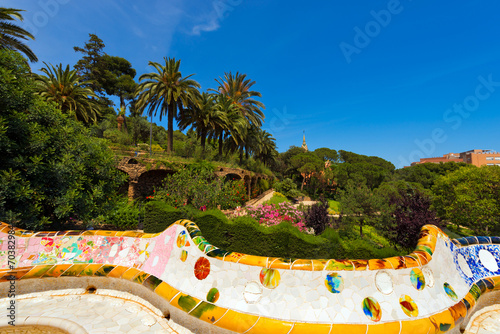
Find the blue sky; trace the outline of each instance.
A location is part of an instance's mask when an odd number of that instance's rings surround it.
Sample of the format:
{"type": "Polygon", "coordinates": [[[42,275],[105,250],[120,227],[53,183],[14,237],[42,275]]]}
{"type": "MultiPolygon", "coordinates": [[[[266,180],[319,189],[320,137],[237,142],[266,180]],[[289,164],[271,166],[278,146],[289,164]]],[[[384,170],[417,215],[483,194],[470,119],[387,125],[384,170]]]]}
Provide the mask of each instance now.
{"type": "MultiPolygon", "coordinates": [[[[75,64],[80,56],[73,51],[73,46],[84,46],[90,32],[96,34],[106,43],[105,53],[129,59],[139,74],[151,71],[147,61],[161,62],[164,56],[180,58],[182,75],[193,74],[204,90],[217,87],[214,79],[229,71],[246,73],[255,82],[254,88],[262,93],[266,119],[264,127],[275,136],[280,153],[292,145],[301,146],[303,130],[310,149],[325,147],[381,157],[401,167],[422,157],[435,156],[477,148],[500,150],[500,22],[498,18],[500,3],[490,0],[461,2],[446,0],[335,1],[191,0],[1,0],[1,6],[26,9],[24,26],[35,35],[36,41],[28,43],[40,60],[55,64],[75,64]]],[[[36,70],[43,66],[42,62],[32,65],[36,70]]]]}

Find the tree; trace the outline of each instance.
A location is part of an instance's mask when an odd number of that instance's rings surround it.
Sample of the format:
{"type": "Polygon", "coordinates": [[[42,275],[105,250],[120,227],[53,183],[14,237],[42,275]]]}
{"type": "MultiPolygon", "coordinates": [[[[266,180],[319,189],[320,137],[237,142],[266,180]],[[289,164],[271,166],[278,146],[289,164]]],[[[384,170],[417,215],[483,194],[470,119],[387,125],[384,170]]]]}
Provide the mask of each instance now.
{"type": "MultiPolygon", "coordinates": [[[[242,115],[247,121],[245,135],[250,133],[249,129],[251,125],[255,125],[261,127],[265,116],[261,109],[266,109],[262,102],[255,100],[256,97],[261,97],[261,93],[256,91],[252,91],[251,88],[256,82],[246,78],[246,74],[241,74],[238,72],[234,75],[230,72],[224,74],[224,78],[215,79],[219,85],[218,92],[232,99],[233,103],[237,105],[242,115]]],[[[249,156],[248,140],[244,139],[242,144],[240,147],[240,161],[241,163],[243,150],[245,148],[247,160],[249,156]]]]}
{"type": "Polygon", "coordinates": [[[301,173],[302,177],[301,192],[307,180],[311,178],[314,174],[318,174],[324,167],[324,163],[322,161],[318,156],[311,152],[304,152],[294,156],[291,160],[291,165],[295,168],[301,173]]]}
{"type": "Polygon", "coordinates": [[[46,224],[56,224],[49,229],[61,229],[68,219],[73,218],[89,222],[98,215],[103,214],[112,202],[115,192],[124,179],[115,166],[114,155],[101,140],[91,137],[88,130],[79,123],[65,115],[52,104],[33,94],[34,84],[29,68],[21,56],[13,52],[0,51],[0,97],[1,112],[0,117],[0,202],[0,220],[28,229],[47,229],[46,224]]]}
{"type": "Polygon", "coordinates": [[[98,80],[107,95],[113,95],[119,97],[120,101],[120,108],[124,110],[126,106],[125,100],[131,100],[134,96],[135,92],[137,88],[137,84],[134,80],[136,73],[135,69],[133,69],[131,63],[127,60],[123,58],[115,56],[110,56],[106,54],[101,58],[104,65],[103,75],[98,80]]]}
{"type": "Polygon", "coordinates": [[[142,111],[147,109],[150,116],[160,111],[160,121],[165,114],[168,119],[168,140],[167,153],[171,153],[173,149],[173,123],[174,119],[182,118],[185,107],[196,103],[196,99],[199,92],[200,84],[190,78],[193,74],[183,77],[179,69],[181,61],[174,58],[168,58],[164,57],[165,65],[154,62],[149,62],[149,65],[154,67],[156,72],[147,73],[140,76],[139,81],[141,82],[138,87],[136,94],[137,98],[137,108],[142,111]]]}
{"type": "Polygon", "coordinates": [[[355,221],[359,224],[360,234],[363,237],[363,224],[373,218],[379,209],[380,203],[378,197],[374,195],[371,189],[366,186],[366,184],[357,184],[350,180],[347,183],[345,190],[340,190],[340,204],[341,214],[347,218],[355,221]]]}
{"type": "Polygon", "coordinates": [[[105,43],[95,34],[89,34],[90,39],[85,44],[83,48],[77,46],[73,47],[74,51],[82,53],[83,57],[78,61],[74,67],[78,74],[80,76],[86,81],[88,85],[96,94],[101,94],[105,91],[101,84],[100,80],[104,75],[105,69],[105,65],[103,61],[105,43]]]}
{"type": "Polygon", "coordinates": [[[213,95],[206,92],[203,92],[197,99],[196,103],[189,105],[187,109],[184,110],[184,114],[182,118],[179,122],[179,129],[182,131],[189,127],[196,130],[196,134],[200,141],[203,153],[205,152],[207,135],[210,129],[215,128],[215,119],[214,114],[216,113],[215,106],[215,99],[213,95]]]}
{"type": "Polygon", "coordinates": [[[389,238],[394,245],[398,245],[407,251],[411,251],[416,247],[421,229],[425,225],[430,224],[440,226],[440,220],[436,217],[436,213],[431,208],[431,199],[423,191],[413,187],[409,186],[404,189],[399,189],[397,193],[392,195],[389,200],[389,204],[392,209],[390,212],[390,222],[386,226],[389,238]]]}
{"type": "Polygon", "coordinates": [[[324,161],[328,161],[331,163],[338,163],[339,161],[339,156],[336,150],[329,149],[324,147],[325,148],[319,148],[313,151],[314,155],[315,154],[324,161]]]}
{"type": "Polygon", "coordinates": [[[432,189],[435,196],[433,201],[433,205],[441,219],[448,221],[459,226],[464,226],[473,230],[476,235],[484,234],[489,235],[498,233],[500,230],[500,169],[496,166],[485,166],[481,167],[467,166],[439,178],[432,189]]]}
{"type": "Polygon", "coordinates": [[[26,30],[11,22],[17,19],[23,22],[23,16],[19,13],[23,10],[10,8],[0,7],[0,49],[16,50],[26,55],[31,62],[37,62],[38,58],[28,46],[22,41],[30,39],[34,40],[34,36],[26,30]]]}
{"type": "MultiPolygon", "coordinates": [[[[222,158],[224,144],[224,139],[231,130],[236,134],[238,133],[238,128],[243,128],[245,123],[239,112],[237,105],[233,103],[232,99],[222,94],[217,94],[212,119],[212,128],[209,132],[209,136],[213,139],[218,141],[218,151],[219,160],[223,159],[222,158]]],[[[232,140],[238,140],[236,135],[232,140]]]]}
{"type": "Polygon", "coordinates": [[[96,101],[97,97],[93,91],[87,86],[87,82],[82,81],[75,70],[70,70],[69,65],[63,70],[61,63],[55,67],[44,63],[46,67],[40,70],[46,75],[36,75],[37,89],[37,93],[43,98],[48,101],[54,102],[62,112],[69,114],[77,120],[86,123],[90,123],[95,122],[100,114],[99,105],[96,101]]]}

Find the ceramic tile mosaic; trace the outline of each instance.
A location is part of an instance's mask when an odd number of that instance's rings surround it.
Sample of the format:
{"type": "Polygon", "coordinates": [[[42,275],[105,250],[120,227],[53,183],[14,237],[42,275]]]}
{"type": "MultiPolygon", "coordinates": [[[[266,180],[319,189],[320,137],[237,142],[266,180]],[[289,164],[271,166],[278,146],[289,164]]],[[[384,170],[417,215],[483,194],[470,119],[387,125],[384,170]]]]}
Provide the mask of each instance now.
{"type": "MultiPolygon", "coordinates": [[[[95,295],[86,293],[85,289],[70,289],[28,294],[20,296],[16,299],[17,317],[19,326],[21,319],[27,319],[22,323],[29,326],[39,325],[42,320],[45,325],[55,326],[47,333],[52,333],[54,328],[61,328],[66,329],[65,333],[123,333],[192,334],[190,331],[164,318],[160,311],[147,302],[128,293],[102,289],[97,290],[95,295]],[[60,326],[66,322],[73,325],[77,324],[80,330],[72,330],[66,326],[60,326]]],[[[1,298],[0,303],[0,328],[7,324],[1,321],[7,318],[7,306],[10,302],[9,298],[1,298]]]]}
{"type": "Polygon", "coordinates": [[[133,232],[90,231],[40,232],[34,234],[23,230],[16,230],[16,267],[10,271],[7,258],[7,234],[10,228],[3,223],[0,228],[0,280],[4,281],[13,274],[17,279],[40,279],[63,276],[103,276],[129,280],[148,288],[177,308],[214,326],[240,333],[436,333],[443,333],[461,324],[481,294],[500,288],[500,271],[497,260],[500,256],[500,237],[473,237],[451,240],[438,228],[428,225],[423,228],[415,251],[409,255],[383,259],[321,260],[308,260],[262,257],[221,250],[207,241],[193,222],[180,220],[161,233],[149,234],[133,232]]]}

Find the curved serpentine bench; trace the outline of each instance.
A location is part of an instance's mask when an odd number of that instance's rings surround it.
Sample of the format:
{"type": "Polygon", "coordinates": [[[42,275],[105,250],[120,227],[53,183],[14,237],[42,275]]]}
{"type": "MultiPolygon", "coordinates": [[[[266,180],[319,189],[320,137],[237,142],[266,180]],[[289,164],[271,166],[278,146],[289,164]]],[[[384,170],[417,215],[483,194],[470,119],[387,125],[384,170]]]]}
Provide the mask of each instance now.
{"type": "Polygon", "coordinates": [[[20,283],[49,278],[62,281],[65,277],[118,279],[128,281],[146,288],[169,305],[170,310],[204,321],[211,332],[262,333],[354,333],[433,333],[456,332],[472,312],[480,296],[500,288],[500,272],[498,264],[500,257],[500,237],[471,237],[452,240],[434,225],[423,226],[416,250],[407,256],[366,260],[309,260],[262,257],[224,251],[208,243],[194,223],[181,219],[161,233],[149,234],[126,231],[86,231],[32,232],[10,227],[6,224],[0,225],[0,283],[14,279],[20,283]],[[15,247],[9,247],[9,233],[15,236],[15,247]]]}

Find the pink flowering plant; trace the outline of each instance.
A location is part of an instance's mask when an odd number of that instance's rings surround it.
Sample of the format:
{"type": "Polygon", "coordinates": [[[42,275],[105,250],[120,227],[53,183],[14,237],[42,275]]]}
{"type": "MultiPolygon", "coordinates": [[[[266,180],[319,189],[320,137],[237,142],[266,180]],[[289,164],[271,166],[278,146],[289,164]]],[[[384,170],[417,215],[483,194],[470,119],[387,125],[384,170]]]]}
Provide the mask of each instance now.
{"type": "Polygon", "coordinates": [[[259,205],[255,207],[250,206],[246,208],[248,213],[251,217],[255,219],[262,225],[271,226],[276,225],[282,222],[287,222],[299,228],[300,231],[305,232],[306,230],[304,214],[303,212],[299,210],[290,203],[286,202],[277,204],[259,205]]]}

